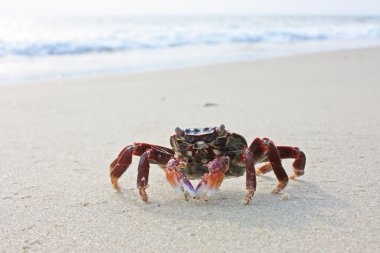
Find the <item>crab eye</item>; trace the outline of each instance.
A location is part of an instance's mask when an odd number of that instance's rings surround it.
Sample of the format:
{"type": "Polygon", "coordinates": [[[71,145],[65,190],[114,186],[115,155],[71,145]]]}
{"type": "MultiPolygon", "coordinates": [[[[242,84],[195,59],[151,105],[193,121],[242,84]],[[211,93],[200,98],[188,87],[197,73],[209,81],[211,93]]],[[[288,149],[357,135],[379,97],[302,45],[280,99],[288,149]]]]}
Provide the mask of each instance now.
{"type": "Polygon", "coordinates": [[[192,136],[186,136],[185,138],[186,142],[190,142],[190,143],[194,141],[194,137],[192,136]]]}

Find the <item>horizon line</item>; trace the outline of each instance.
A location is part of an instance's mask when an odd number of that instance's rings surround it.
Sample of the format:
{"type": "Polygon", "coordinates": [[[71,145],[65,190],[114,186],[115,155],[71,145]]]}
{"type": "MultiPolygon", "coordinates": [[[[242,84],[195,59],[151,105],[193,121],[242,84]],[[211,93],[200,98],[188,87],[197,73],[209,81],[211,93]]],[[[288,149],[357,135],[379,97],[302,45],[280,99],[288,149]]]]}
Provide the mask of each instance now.
{"type": "Polygon", "coordinates": [[[339,16],[343,17],[346,16],[369,17],[380,17],[380,13],[281,13],[277,12],[267,13],[259,13],[255,12],[247,13],[249,12],[233,13],[216,12],[194,13],[190,13],[186,12],[182,13],[170,13],[172,12],[164,13],[58,13],[28,14],[22,13],[12,14],[8,13],[4,14],[0,12],[2,18],[3,17],[54,17],[100,17],[113,16],[117,17],[124,16],[286,16],[284,17],[295,16],[301,17],[310,16],[322,16],[339,16]]]}

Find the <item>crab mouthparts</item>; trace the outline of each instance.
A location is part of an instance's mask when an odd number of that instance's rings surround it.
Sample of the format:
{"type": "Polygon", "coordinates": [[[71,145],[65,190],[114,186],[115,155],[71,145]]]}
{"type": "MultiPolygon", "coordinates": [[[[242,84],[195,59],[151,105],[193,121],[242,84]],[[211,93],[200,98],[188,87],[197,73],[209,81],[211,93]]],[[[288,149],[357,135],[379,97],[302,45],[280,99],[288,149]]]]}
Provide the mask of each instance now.
{"type": "Polygon", "coordinates": [[[205,142],[201,141],[199,141],[197,142],[193,145],[194,150],[195,149],[203,149],[208,147],[208,146],[205,142]]]}

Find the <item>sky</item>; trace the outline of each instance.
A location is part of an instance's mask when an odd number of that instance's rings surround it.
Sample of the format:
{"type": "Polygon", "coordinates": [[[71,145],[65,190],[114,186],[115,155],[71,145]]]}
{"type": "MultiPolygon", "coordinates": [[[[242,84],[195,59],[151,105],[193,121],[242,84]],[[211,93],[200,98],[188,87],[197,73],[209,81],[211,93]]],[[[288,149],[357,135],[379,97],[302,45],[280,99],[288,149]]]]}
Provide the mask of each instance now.
{"type": "Polygon", "coordinates": [[[380,15],[380,0],[0,0],[0,15],[18,16],[29,15],[35,16],[76,15],[122,15],[127,14],[131,15],[170,14],[271,14],[306,15],[311,14],[370,15],[380,15]]]}

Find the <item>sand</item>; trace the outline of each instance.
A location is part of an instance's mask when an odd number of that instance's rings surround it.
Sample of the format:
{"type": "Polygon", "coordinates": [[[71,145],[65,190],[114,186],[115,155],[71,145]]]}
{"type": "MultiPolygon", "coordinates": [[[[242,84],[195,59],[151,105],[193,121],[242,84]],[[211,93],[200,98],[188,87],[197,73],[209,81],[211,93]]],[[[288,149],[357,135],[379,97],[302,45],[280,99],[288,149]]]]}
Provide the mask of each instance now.
{"type": "MultiPolygon", "coordinates": [[[[379,145],[380,137],[380,48],[309,55],[263,61],[225,64],[187,69],[137,74],[128,74],[0,86],[0,252],[236,252],[373,252],[380,251],[379,145]],[[118,194],[111,188],[108,165],[123,147],[134,142],[145,142],[169,146],[169,138],[176,126],[185,127],[217,126],[223,122],[228,130],[240,133],[250,141],[257,137],[270,137],[276,144],[297,146],[304,150],[308,158],[305,176],[291,182],[282,194],[270,194],[276,183],[273,173],[258,178],[258,187],[253,202],[246,207],[240,203],[245,193],[245,177],[225,180],[220,191],[208,203],[192,200],[187,202],[170,188],[161,170],[156,166],[151,166],[148,204],[142,203],[136,190],[137,158],[120,180],[122,191],[118,194]]],[[[290,174],[292,161],[285,161],[284,166],[290,174]]]]}

